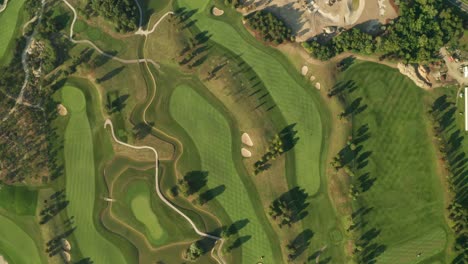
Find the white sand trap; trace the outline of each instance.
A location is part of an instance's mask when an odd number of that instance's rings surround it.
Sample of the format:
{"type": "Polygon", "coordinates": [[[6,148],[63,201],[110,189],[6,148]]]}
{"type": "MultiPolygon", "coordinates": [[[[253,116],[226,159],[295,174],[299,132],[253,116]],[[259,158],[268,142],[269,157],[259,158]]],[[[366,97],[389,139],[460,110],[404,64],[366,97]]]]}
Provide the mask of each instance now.
{"type": "Polygon", "coordinates": [[[71,245],[68,240],[67,240],[63,238],[61,241],[62,245],[62,248],[66,251],[70,251],[71,249],[71,245]]]}
{"type": "Polygon", "coordinates": [[[8,263],[4,258],[4,257],[0,255],[0,264],[8,264],[8,263]]]}
{"type": "Polygon", "coordinates": [[[248,146],[252,147],[253,145],[253,143],[249,135],[250,134],[244,133],[243,132],[241,139],[242,137],[242,143],[248,146]]]}
{"type": "Polygon", "coordinates": [[[310,78],[310,81],[314,81],[316,78],[316,77],[312,75],[310,78]]]}
{"type": "Polygon", "coordinates": [[[242,148],[241,151],[241,153],[243,157],[248,158],[252,156],[251,152],[245,148],[242,148]]]}
{"type": "Polygon", "coordinates": [[[64,116],[66,116],[68,112],[65,106],[61,104],[57,105],[57,110],[59,114],[59,115],[64,116]]]}
{"type": "Polygon", "coordinates": [[[71,257],[70,253],[66,252],[67,251],[63,251],[62,250],[61,255],[65,261],[65,263],[70,263],[71,261],[71,257]]]}
{"type": "Polygon", "coordinates": [[[220,16],[224,14],[224,11],[223,10],[216,8],[218,7],[213,7],[212,12],[213,15],[216,16],[220,16]]]}
{"type": "Polygon", "coordinates": [[[321,89],[321,85],[318,81],[315,85],[315,88],[319,90],[321,89]]]}
{"type": "Polygon", "coordinates": [[[301,74],[304,76],[308,73],[308,69],[309,70],[307,66],[302,66],[301,70],[301,74]]]}

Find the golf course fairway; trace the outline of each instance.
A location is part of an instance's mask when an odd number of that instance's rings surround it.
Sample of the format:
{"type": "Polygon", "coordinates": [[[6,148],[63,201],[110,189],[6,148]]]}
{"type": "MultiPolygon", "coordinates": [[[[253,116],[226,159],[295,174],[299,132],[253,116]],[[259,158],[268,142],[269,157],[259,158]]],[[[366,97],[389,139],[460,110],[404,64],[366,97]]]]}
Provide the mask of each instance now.
{"type": "MultiPolygon", "coordinates": [[[[240,56],[253,70],[263,82],[266,88],[283,115],[288,125],[296,124],[293,129],[297,131],[299,140],[293,150],[294,158],[295,183],[305,189],[310,196],[316,194],[320,187],[320,181],[323,131],[320,111],[317,106],[320,98],[307,91],[312,90],[312,86],[303,87],[291,74],[286,67],[291,67],[282,54],[261,44],[243,27],[242,23],[238,17],[229,21],[223,21],[206,16],[206,11],[211,7],[208,0],[177,0],[179,7],[185,7],[189,10],[198,10],[192,19],[197,21],[196,26],[202,31],[206,31],[211,36],[210,40],[215,42],[240,56]]],[[[296,76],[297,72],[293,71],[296,76]]]]}
{"type": "Polygon", "coordinates": [[[6,54],[9,44],[14,36],[14,33],[20,25],[18,25],[20,18],[20,10],[26,0],[9,0],[7,7],[0,15],[0,40],[1,38],[0,45],[0,59],[2,59],[6,54]]]}
{"type": "Polygon", "coordinates": [[[109,263],[122,264],[126,263],[125,259],[117,247],[102,237],[95,228],[93,220],[93,211],[95,199],[95,169],[92,133],[86,111],[86,101],[83,93],[80,89],[66,84],[62,89],[62,97],[63,103],[70,113],[70,117],[65,131],[64,148],[66,179],[66,193],[70,203],[67,209],[69,215],[75,217],[76,227],[74,234],[79,244],[78,246],[84,256],[91,258],[94,263],[109,263]]]}
{"type": "Polygon", "coordinates": [[[208,186],[213,192],[212,198],[216,199],[225,209],[232,222],[248,219],[248,223],[239,232],[242,249],[242,263],[256,263],[262,255],[265,259],[269,261],[275,259],[270,240],[277,236],[273,233],[267,235],[266,223],[259,219],[256,212],[264,214],[259,200],[252,201],[247,193],[249,193],[243,183],[241,177],[233,164],[231,131],[228,123],[222,114],[189,86],[184,85],[176,87],[170,101],[170,112],[172,116],[189,134],[199,152],[201,159],[201,170],[208,172],[208,186]]]}
{"type": "Polygon", "coordinates": [[[41,264],[39,253],[38,249],[34,240],[24,231],[19,227],[13,221],[2,215],[0,215],[0,255],[3,255],[7,261],[12,261],[8,264],[24,263],[37,264],[41,264]]]}

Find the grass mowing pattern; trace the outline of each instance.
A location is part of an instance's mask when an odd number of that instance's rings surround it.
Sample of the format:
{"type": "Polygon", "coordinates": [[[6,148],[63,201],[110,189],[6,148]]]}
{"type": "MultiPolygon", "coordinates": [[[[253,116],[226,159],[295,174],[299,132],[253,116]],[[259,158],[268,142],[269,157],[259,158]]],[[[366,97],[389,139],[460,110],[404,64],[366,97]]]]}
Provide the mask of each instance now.
{"type": "Polygon", "coordinates": [[[162,239],[167,235],[163,229],[155,213],[153,212],[150,201],[150,193],[147,185],[145,185],[145,182],[140,182],[131,185],[127,192],[127,200],[130,200],[130,206],[135,217],[139,221],[145,226],[147,232],[147,236],[150,236],[154,241],[158,241],[162,239]]]}
{"type": "Polygon", "coordinates": [[[4,255],[4,256],[10,264],[22,263],[35,264],[41,264],[38,248],[37,248],[34,240],[14,222],[4,216],[0,215],[0,255],[4,255]]]}
{"type": "Polygon", "coordinates": [[[84,95],[78,88],[71,86],[65,86],[62,90],[62,99],[70,114],[70,118],[65,131],[64,148],[66,179],[66,192],[70,203],[67,209],[70,216],[74,216],[77,228],[74,233],[79,244],[78,245],[83,255],[91,258],[94,263],[126,263],[124,258],[119,249],[100,235],[94,226],[93,217],[93,212],[95,197],[95,174],[93,144],[91,130],[86,112],[86,103],[84,95]]]}
{"type": "MultiPolygon", "coordinates": [[[[210,39],[214,41],[235,53],[240,55],[245,62],[252,67],[264,84],[285,118],[288,125],[297,123],[295,128],[298,132],[299,141],[293,150],[295,155],[296,183],[306,190],[312,196],[320,189],[320,179],[322,132],[321,118],[316,105],[316,99],[310,94],[290,75],[276,55],[281,56],[278,52],[269,52],[259,43],[243,28],[236,31],[231,24],[241,23],[237,20],[228,23],[212,18],[205,9],[209,7],[209,1],[203,0],[178,0],[179,5],[189,10],[198,9],[199,13],[190,18],[197,21],[196,26],[202,31],[208,31],[208,35],[212,35],[210,39]]],[[[310,85],[309,89],[314,89],[310,85]]]]}
{"type": "Polygon", "coordinates": [[[19,15],[21,8],[26,0],[10,0],[7,7],[0,15],[0,59],[6,54],[9,43],[11,42],[15,31],[18,25],[19,15]]]}
{"type": "MultiPolygon", "coordinates": [[[[216,198],[227,212],[233,222],[240,220],[247,219],[250,221],[239,233],[240,237],[251,236],[249,240],[242,245],[242,263],[258,263],[260,256],[265,256],[265,261],[271,261],[273,255],[272,250],[267,237],[261,223],[257,217],[255,210],[264,210],[261,208],[253,208],[252,204],[245,188],[233,164],[232,149],[232,141],[230,127],[223,115],[190,87],[183,85],[176,88],[170,100],[170,112],[173,117],[191,136],[200,154],[202,162],[202,171],[208,171],[208,187],[211,189],[225,184],[225,191],[218,196],[216,198]]],[[[229,248],[229,243],[224,246],[229,248]]]]}
{"type": "Polygon", "coordinates": [[[440,230],[445,228],[443,193],[435,166],[436,156],[428,132],[429,126],[423,103],[424,91],[415,86],[410,80],[387,66],[371,63],[360,63],[352,66],[339,77],[341,81],[355,81],[357,89],[349,94],[345,100],[349,103],[362,97],[361,106],[367,105],[367,109],[353,117],[353,131],[368,123],[370,135],[369,139],[363,142],[363,151],[371,151],[368,164],[357,171],[355,178],[369,172],[370,179],[376,179],[367,192],[362,193],[358,201],[359,206],[373,208],[365,218],[368,223],[363,232],[375,227],[380,233],[372,241],[387,247],[381,257],[382,263],[413,263],[416,259],[416,255],[408,246],[418,244],[418,249],[422,254],[420,261],[442,251],[446,242],[446,236],[440,230]],[[434,241],[425,237],[432,233],[434,241]]]}
{"type": "Polygon", "coordinates": [[[0,187],[0,206],[13,213],[19,215],[35,215],[36,208],[37,202],[37,191],[33,190],[29,190],[27,187],[21,186],[13,186],[5,185],[0,187]]]}

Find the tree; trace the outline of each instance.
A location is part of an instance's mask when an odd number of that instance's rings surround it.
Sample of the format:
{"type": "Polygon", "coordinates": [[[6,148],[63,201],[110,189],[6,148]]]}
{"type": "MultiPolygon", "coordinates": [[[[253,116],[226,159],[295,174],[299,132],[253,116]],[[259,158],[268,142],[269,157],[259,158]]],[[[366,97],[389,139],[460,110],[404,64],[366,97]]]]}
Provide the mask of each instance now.
{"type": "Polygon", "coordinates": [[[200,245],[198,241],[192,243],[188,249],[186,250],[186,254],[187,258],[191,260],[195,260],[201,256],[204,252],[200,245]]]}

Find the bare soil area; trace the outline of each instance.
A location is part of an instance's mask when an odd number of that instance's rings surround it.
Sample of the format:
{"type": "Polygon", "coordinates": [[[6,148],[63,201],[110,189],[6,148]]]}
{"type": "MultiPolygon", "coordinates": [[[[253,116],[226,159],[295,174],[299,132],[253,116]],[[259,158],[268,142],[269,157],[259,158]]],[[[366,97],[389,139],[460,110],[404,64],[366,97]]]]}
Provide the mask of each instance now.
{"type": "Polygon", "coordinates": [[[327,31],[330,35],[339,28],[349,28],[363,23],[362,29],[371,31],[375,30],[380,24],[384,23],[389,19],[397,17],[396,11],[388,0],[359,0],[359,5],[353,4],[353,0],[342,0],[332,3],[328,0],[297,0],[293,1],[287,0],[243,0],[240,11],[245,15],[255,11],[264,10],[272,12],[283,20],[293,31],[296,36],[296,42],[302,42],[327,31]]]}

